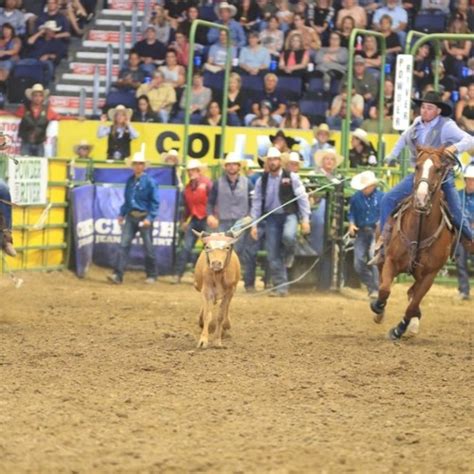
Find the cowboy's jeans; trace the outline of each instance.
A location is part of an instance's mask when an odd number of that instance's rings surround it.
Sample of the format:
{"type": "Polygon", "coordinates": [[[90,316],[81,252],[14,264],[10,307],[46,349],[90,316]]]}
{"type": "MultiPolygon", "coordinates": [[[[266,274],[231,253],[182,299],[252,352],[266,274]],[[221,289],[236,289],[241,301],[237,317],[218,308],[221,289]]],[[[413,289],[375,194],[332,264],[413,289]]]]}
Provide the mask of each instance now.
{"type": "Polygon", "coordinates": [[[371,249],[373,245],[375,237],[375,229],[369,227],[365,227],[358,230],[354,243],[354,268],[363,284],[365,284],[368,290],[369,294],[378,291],[378,281],[379,277],[377,267],[372,265],[372,266],[367,265],[367,263],[373,255],[371,255],[371,249]]]}
{"type": "MultiPolygon", "coordinates": [[[[266,217],[266,227],[265,232],[266,238],[265,243],[267,254],[267,259],[269,266],[273,285],[278,286],[288,282],[287,273],[284,260],[283,235],[287,214],[275,214],[275,213],[266,217]]],[[[279,288],[279,292],[288,292],[288,286],[279,288]]]]}
{"type": "Polygon", "coordinates": [[[152,234],[153,226],[143,227],[139,225],[143,219],[133,217],[128,215],[123,226],[119,251],[117,262],[115,270],[115,273],[122,281],[127,263],[132,241],[137,233],[138,231],[142,239],[145,250],[145,269],[147,277],[156,278],[157,276],[156,258],[153,246],[152,234]]]}
{"type": "MultiPolygon", "coordinates": [[[[462,211],[462,206],[459,195],[455,187],[453,172],[449,172],[445,180],[442,185],[442,187],[447,205],[453,219],[453,223],[457,229],[461,230],[463,236],[469,240],[473,240],[473,235],[466,217],[462,211]]],[[[410,174],[383,196],[381,203],[381,229],[383,229],[386,222],[394,210],[401,201],[412,193],[414,181],[414,174],[410,174]]]]}
{"type": "Polygon", "coordinates": [[[459,243],[457,248],[456,255],[456,262],[458,281],[458,287],[459,293],[466,295],[470,295],[470,287],[468,269],[468,262],[471,258],[471,262],[474,266],[474,256],[471,256],[469,253],[461,243],[459,243]]]}
{"type": "Polygon", "coordinates": [[[184,236],[184,242],[183,247],[177,258],[176,270],[176,274],[181,277],[185,273],[186,265],[191,258],[193,248],[198,238],[192,231],[193,229],[199,232],[206,231],[206,218],[200,219],[196,217],[192,217],[184,236]]]}
{"type": "Polygon", "coordinates": [[[297,214],[286,214],[286,219],[284,225],[282,237],[282,241],[284,250],[284,256],[285,260],[294,257],[296,246],[298,223],[298,218],[297,214]]]}
{"type": "MultiPolygon", "coordinates": [[[[12,220],[11,205],[5,203],[0,201],[0,213],[4,216],[6,228],[11,230],[12,220]]],[[[5,182],[2,180],[0,180],[0,199],[3,201],[11,202],[11,197],[9,189],[5,182]]]]}

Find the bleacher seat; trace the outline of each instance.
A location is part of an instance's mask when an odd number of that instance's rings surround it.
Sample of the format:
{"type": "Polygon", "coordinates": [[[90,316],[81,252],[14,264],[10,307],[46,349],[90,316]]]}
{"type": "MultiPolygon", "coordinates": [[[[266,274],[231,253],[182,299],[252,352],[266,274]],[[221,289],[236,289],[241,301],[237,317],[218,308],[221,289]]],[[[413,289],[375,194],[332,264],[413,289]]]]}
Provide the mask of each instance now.
{"type": "Polygon", "coordinates": [[[223,89],[224,81],[224,73],[212,73],[208,71],[205,71],[203,75],[204,82],[204,86],[209,88],[213,90],[213,91],[216,90],[220,91],[223,89]]]}
{"type": "Polygon", "coordinates": [[[123,105],[126,107],[134,109],[136,108],[136,98],[134,92],[122,91],[111,91],[107,96],[105,101],[105,105],[104,109],[106,111],[118,105],[123,105]]]}
{"type": "Polygon", "coordinates": [[[329,108],[329,97],[325,97],[322,92],[320,97],[313,100],[308,100],[304,99],[299,101],[300,110],[303,115],[307,116],[310,121],[313,125],[318,125],[326,121],[326,113],[329,108]]]}
{"type": "MultiPolygon", "coordinates": [[[[317,77],[310,79],[308,85],[307,92],[314,92],[318,93],[320,92],[324,92],[324,83],[323,78],[317,77]]],[[[340,85],[340,80],[336,79],[332,79],[329,91],[328,91],[331,95],[335,95],[339,93],[340,85]]]]}
{"type": "Polygon", "coordinates": [[[215,12],[214,5],[210,5],[206,6],[203,6],[199,8],[199,19],[207,21],[214,22],[218,20],[218,19],[215,12]]]}
{"type": "Polygon", "coordinates": [[[8,79],[8,101],[11,103],[20,103],[24,101],[25,97],[25,90],[40,82],[43,86],[47,87],[49,82],[49,71],[47,65],[38,61],[30,60],[21,60],[13,66],[8,79]]]}
{"type": "Polygon", "coordinates": [[[444,14],[440,13],[433,13],[426,11],[422,11],[417,14],[415,18],[414,25],[414,30],[426,33],[440,33],[444,31],[446,26],[446,18],[444,14]]]}
{"type": "Polygon", "coordinates": [[[286,99],[291,100],[297,100],[301,97],[302,89],[303,82],[301,78],[297,77],[292,77],[283,76],[279,77],[277,86],[276,90],[280,93],[284,94],[286,99]]]}
{"type": "Polygon", "coordinates": [[[242,89],[246,91],[261,91],[263,88],[263,79],[261,76],[249,75],[241,75],[242,85],[242,89]]]}

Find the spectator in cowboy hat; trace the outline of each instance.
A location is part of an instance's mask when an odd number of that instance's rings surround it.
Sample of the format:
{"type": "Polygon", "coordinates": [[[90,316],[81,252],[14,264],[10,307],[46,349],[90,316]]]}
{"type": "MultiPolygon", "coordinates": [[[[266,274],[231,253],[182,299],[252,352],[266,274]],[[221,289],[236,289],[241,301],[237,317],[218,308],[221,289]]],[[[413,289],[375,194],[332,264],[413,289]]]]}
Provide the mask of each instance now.
{"type": "Polygon", "coordinates": [[[157,217],[159,206],[158,187],[154,179],[145,173],[146,163],[144,144],[141,151],[134,154],[131,163],[133,175],[127,180],[124,193],[125,199],[120,209],[118,220],[122,226],[122,232],[119,252],[113,274],[108,276],[108,280],[116,284],[122,284],[132,241],[138,231],[142,239],[145,251],[145,259],[146,283],[155,283],[157,276],[157,267],[152,235],[153,223],[157,217]]]}
{"type": "Polygon", "coordinates": [[[86,160],[91,159],[90,154],[91,153],[94,146],[86,140],[81,140],[78,144],[74,145],[73,150],[76,156],[76,159],[82,159],[86,160]]]}
{"type": "MultiPolygon", "coordinates": [[[[251,216],[254,221],[264,214],[274,211],[265,218],[265,227],[267,258],[273,283],[278,289],[271,293],[272,296],[286,296],[288,292],[288,280],[287,269],[293,265],[298,223],[300,219],[302,231],[305,235],[310,232],[309,218],[310,214],[310,207],[304,186],[297,175],[282,168],[281,152],[275,147],[271,147],[268,151],[266,158],[268,162],[268,172],[264,172],[262,176],[256,183],[252,205],[251,216]],[[284,208],[278,209],[282,204],[286,204],[284,208]]],[[[258,230],[256,225],[252,228],[251,235],[254,240],[258,240],[258,230]]]]}
{"type": "Polygon", "coordinates": [[[181,192],[183,189],[183,185],[181,177],[180,157],[177,149],[171,149],[170,150],[161,154],[161,159],[166,165],[175,167],[175,176],[176,184],[181,192]]]}
{"type": "MultiPolygon", "coordinates": [[[[249,220],[251,204],[251,194],[253,191],[253,184],[246,176],[241,175],[242,159],[234,152],[229,152],[223,162],[224,173],[217,180],[213,182],[207,205],[207,224],[210,229],[220,232],[226,232],[239,225],[241,222],[249,220]]],[[[253,291],[254,287],[254,279],[251,274],[247,271],[248,252],[246,252],[249,240],[249,232],[242,234],[235,245],[235,250],[239,257],[244,267],[244,280],[245,288],[249,291],[253,291]]]]}
{"type": "Polygon", "coordinates": [[[288,155],[288,157],[286,161],[286,166],[285,166],[287,170],[296,174],[298,174],[300,170],[301,166],[303,162],[302,157],[299,153],[295,151],[291,151],[288,155]]]}
{"type": "MultiPolygon", "coordinates": [[[[458,275],[458,282],[459,298],[463,300],[470,300],[470,289],[468,269],[468,261],[471,260],[471,264],[474,265],[474,255],[469,255],[469,251],[460,242],[457,247],[456,256],[456,264],[458,275]]],[[[459,192],[461,201],[472,229],[474,230],[474,162],[473,162],[464,168],[464,174],[465,188],[459,192]]]]}
{"type": "Polygon", "coordinates": [[[358,127],[352,134],[351,141],[352,147],[349,152],[350,168],[356,168],[360,166],[376,166],[377,164],[376,151],[369,139],[366,131],[358,127]]]}
{"type": "MultiPolygon", "coordinates": [[[[13,245],[12,230],[12,215],[11,194],[8,186],[3,179],[0,179],[0,249],[7,255],[14,257],[17,255],[13,245]]],[[[9,137],[2,132],[0,132],[0,153],[4,154],[7,152],[9,145],[9,137]]]]}
{"type": "Polygon", "coordinates": [[[54,21],[60,29],[56,34],[56,38],[64,40],[71,38],[70,30],[70,26],[67,19],[60,11],[59,4],[59,0],[48,0],[46,6],[46,11],[39,15],[38,19],[36,21],[36,31],[44,24],[49,21],[54,21]]]}
{"type": "Polygon", "coordinates": [[[94,164],[93,159],[90,154],[94,146],[86,140],[81,140],[79,143],[73,146],[73,151],[76,156],[70,164],[70,179],[74,181],[80,181],[84,180],[84,174],[76,174],[78,170],[75,166],[75,160],[87,161],[87,167],[85,171],[85,180],[91,182],[93,181],[94,164]]]}
{"type": "MultiPolygon", "coordinates": [[[[216,13],[219,19],[217,23],[227,26],[230,32],[230,39],[233,45],[238,48],[243,48],[246,44],[246,36],[243,28],[240,23],[233,19],[237,12],[237,8],[233,5],[225,1],[219,3],[216,7],[216,13]]],[[[207,37],[209,45],[215,44],[219,39],[219,29],[213,28],[209,30],[207,37]]]]}
{"type": "Polygon", "coordinates": [[[354,176],[351,181],[351,187],[357,191],[350,199],[349,220],[349,234],[355,238],[354,245],[354,268],[363,284],[366,285],[368,292],[370,298],[377,298],[378,294],[378,283],[379,275],[376,267],[367,265],[368,261],[372,258],[371,249],[373,249],[376,237],[376,230],[380,217],[380,210],[383,193],[377,189],[378,180],[372,171],[365,171],[354,176]]]}
{"type": "Polygon", "coordinates": [[[131,126],[130,121],[133,113],[133,109],[129,109],[122,105],[118,105],[114,108],[110,109],[106,115],[102,115],[101,119],[102,123],[99,127],[97,135],[100,138],[108,137],[107,156],[107,161],[122,161],[129,157],[131,152],[130,149],[132,140],[138,138],[138,134],[135,129],[131,126]],[[111,125],[106,125],[107,119],[113,122],[111,125]]]}
{"type": "Polygon", "coordinates": [[[318,126],[313,128],[314,138],[313,143],[311,147],[309,164],[310,168],[315,166],[314,158],[314,154],[319,151],[334,148],[333,142],[330,142],[330,134],[331,134],[329,126],[325,123],[323,123],[318,126]]]}
{"type": "Polygon", "coordinates": [[[44,144],[46,137],[46,131],[50,121],[55,120],[59,120],[60,116],[55,112],[47,102],[49,91],[41,84],[35,84],[30,88],[26,89],[25,95],[28,100],[27,105],[21,105],[17,111],[16,115],[21,118],[19,126],[19,135],[21,142],[20,154],[26,156],[35,156],[42,157],[45,155],[44,144]]]}
{"type": "Polygon", "coordinates": [[[271,143],[275,147],[281,152],[289,152],[293,147],[295,145],[299,143],[299,140],[293,138],[289,136],[286,136],[283,130],[278,130],[275,135],[270,134],[269,137],[271,143]]]}
{"type": "Polygon", "coordinates": [[[183,193],[185,209],[181,228],[184,233],[184,240],[183,247],[177,258],[176,271],[176,275],[173,282],[179,284],[185,271],[186,266],[191,257],[194,246],[197,240],[196,236],[192,231],[193,229],[199,232],[206,231],[207,209],[208,198],[212,187],[212,181],[202,174],[202,170],[205,166],[200,160],[194,159],[190,159],[186,165],[189,181],[185,188],[183,193]]]}
{"type": "Polygon", "coordinates": [[[28,57],[39,61],[45,64],[48,68],[49,74],[48,81],[54,79],[55,68],[67,54],[67,48],[65,42],[56,36],[61,29],[56,23],[55,21],[48,21],[39,27],[38,32],[28,38],[27,42],[30,47],[28,53],[28,57]]]}

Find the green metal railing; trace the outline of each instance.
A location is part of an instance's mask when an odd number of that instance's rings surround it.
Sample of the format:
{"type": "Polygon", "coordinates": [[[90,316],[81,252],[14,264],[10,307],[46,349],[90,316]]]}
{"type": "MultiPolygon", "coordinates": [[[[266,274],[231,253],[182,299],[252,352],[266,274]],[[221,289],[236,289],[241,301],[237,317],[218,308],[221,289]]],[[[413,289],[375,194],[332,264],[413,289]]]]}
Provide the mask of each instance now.
{"type": "Polygon", "coordinates": [[[382,158],[383,146],[382,136],[383,132],[384,106],[384,99],[383,90],[385,79],[386,42],[384,36],[379,32],[360,29],[354,29],[351,34],[349,41],[349,57],[347,73],[347,83],[346,116],[343,122],[341,133],[341,150],[344,157],[344,164],[347,164],[349,149],[349,142],[351,118],[351,107],[352,91],[354,71],[353,71],[355,47],[355,41],[358,36],[372,36],[380,40],[380,45],[382,64],[380,69],[378,107],[378,150],[377,148],[378,161],[380,162],[382,158]]]}
{"type": "Polygon", "coordinates": [[[189,147],[188,139],[189,135],[190,117],[191,113],[190,108],[192,80],[194,69],[195,39],[196,31],[198,27],[216,28],[227,32],[227,52],[225,65],[222,104],[221,112],[222,116],[221,125],[221,139],[219,145],[219,158],[223,159],[223,154],[225,142],[225,134],[227,122],[227,92],[232,59],[232,47],[229,28],[223,25],[202,20],[193,20],[191,27],[186,85],[185,94],[185,114],[184,133],[183,156],[183,164],[186,165],[188,155],[189,147]]]}

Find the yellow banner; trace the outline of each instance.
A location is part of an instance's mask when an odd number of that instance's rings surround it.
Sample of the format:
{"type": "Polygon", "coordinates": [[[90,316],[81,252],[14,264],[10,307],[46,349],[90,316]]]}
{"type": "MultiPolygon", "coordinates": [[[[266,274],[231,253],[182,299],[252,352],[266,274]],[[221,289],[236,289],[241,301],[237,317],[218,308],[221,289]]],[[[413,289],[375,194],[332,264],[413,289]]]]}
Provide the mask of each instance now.
{"type": "MultiPolygon", "coordinates": [[[[178,149],[182,153],[183,147],[184,126],[175,124],[153,124],[131,123],[140,136],[132,142],[132,154],[140,149],[142,143],[146,143],[146,156],[153,163],[160,163],[160,154],[173,148],[178,149]]],[[[75,157],[73,149],[81,140],[86,140],[95,146],[90,157],[98,160],[105,160],[107,147],[107,138],[97,139],[97,131],[102,122],[94,121],[62,121],[59,126],[58,147],[58,157],[65,158],[75,157]]],[[[226,127],[224,153],[235,151],[249,159],[254,159],[258,155],[267,150],[270,143],[269,136],[275,133],[278,129],[234,127],[226,127]]],[[[216,164],[218,157],[221,134],[221,128],[201,125],[190,126],[188,158],[202,159],[208,165],[216,164]]],[[[307,164],[314,138],[313,131],[290,129],[284,133],[294,138],[299,139],[300,143],[293,148],[301,152],[307,164]]],[[[384,135],[384,139],[387,153],[391,151],[399,135],[384,135]]],[[[334,132],[330,138],[335,141],[336,148],[340,149],[341,132],[334,132]]],[[[377,135],[369,135],[373,145],[377,146],[377,135]]]]}

